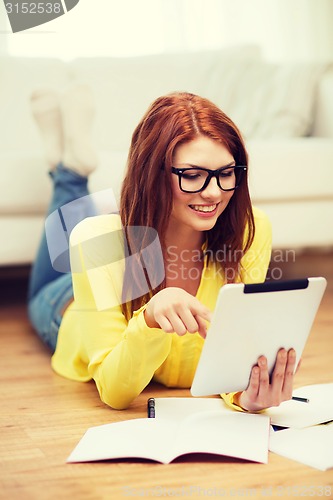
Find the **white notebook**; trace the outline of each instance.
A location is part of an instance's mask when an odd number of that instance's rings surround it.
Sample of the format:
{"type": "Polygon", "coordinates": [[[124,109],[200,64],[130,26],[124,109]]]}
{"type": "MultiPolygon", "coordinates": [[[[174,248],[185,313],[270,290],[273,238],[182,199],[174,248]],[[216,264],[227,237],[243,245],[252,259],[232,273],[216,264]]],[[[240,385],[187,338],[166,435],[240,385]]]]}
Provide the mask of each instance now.
{"type": "Polygon", "coordinates": [[[205,453],[228,456],[261,463],[268,463],[269,417],[262,415],[236,413],[222,414],[218,411],[209,411],[192,415],[178,421],[174,419],[145,418],[130,420],[89,428],[68,458],[66,462],[83,462],[127,458],[141,458],[148,459],[162,463],[169,463],[178,457],[189,454],[198,453],[205,453]]]}
{"type": "Polygon", "coordinates": [[[269,449],[277,454],[323,471],[327,470],[333,467],[333,422],[325,425],[320,425],[299,429],[287,429],[280,431],[271,433],[269,449]]]}

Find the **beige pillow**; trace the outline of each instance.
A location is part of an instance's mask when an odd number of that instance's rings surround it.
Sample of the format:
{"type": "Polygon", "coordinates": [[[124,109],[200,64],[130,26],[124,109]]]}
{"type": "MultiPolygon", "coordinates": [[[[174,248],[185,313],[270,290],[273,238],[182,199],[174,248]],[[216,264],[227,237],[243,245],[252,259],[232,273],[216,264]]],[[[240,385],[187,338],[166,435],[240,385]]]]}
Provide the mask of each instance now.
{"type": "Polygon", "coordinates": [[[314,107],[317,89],[321,77],[328,65],[322,64],[309,64],[305,63],[289,64],[273,64],[262,61],[248,60],[250,61],[228,61],[212,75],[209,83],[210,87],[209,91],[215,95],[215,101],[237,124],[246,138],[280,138],[305,136],[310,133],[314,118],[314,107]]]}

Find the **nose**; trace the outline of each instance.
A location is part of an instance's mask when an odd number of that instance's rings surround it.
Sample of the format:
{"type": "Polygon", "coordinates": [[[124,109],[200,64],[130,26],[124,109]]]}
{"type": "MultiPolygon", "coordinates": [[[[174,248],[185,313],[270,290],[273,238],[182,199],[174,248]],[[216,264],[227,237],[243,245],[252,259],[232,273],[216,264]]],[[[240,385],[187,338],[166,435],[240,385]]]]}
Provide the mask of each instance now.
{"type": "Polygon", "coordinates": [[[201,192],[201,194],[204,198],[213,199],[220,198],[221,196],[222,191],[219,187],[217,183],[217,179],[216,177],[212,177],[209,183],[205,189],[201,192]]]}

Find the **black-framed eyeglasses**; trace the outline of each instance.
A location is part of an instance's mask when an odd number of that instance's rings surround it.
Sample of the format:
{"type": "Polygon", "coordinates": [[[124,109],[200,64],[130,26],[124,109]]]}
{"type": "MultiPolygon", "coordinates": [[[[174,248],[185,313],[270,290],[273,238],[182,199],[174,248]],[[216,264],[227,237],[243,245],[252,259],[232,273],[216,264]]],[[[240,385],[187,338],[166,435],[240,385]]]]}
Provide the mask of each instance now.
{"type": "Polygon", "coordinates": [[[186,193],[197,193],[202,191],[206,188],[213,177],[216,178],[219,188],[224,191],[234,191],[240,184],[244,175],[247,170],[247,166],[228,166],[215,170],[208,169],[203,167],[195,167],[185,164],[178,167],[174,166],[170,170],[178,176],[180,190],[186,193]]]}

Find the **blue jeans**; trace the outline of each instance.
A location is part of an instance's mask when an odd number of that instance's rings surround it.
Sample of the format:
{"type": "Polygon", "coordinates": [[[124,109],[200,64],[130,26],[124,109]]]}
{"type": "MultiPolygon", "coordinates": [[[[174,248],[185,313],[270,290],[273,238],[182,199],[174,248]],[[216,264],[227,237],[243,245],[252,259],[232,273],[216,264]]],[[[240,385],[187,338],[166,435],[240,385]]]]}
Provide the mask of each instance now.
{"type": "Polygon", "coordinates": [[[88,185],[88,179],[59,164],[55,170],[49,174],[53,182],[53,194],[47,215],[45,227],[37,255],[31,271],[28,294],[28,311],[31,322],[38,334],[48,347],[54,352],[56,345],[58,333],[62,318],[62,312],[67,303],[73,298],[72,278],[70,270],[68,240],[73,227],[86,217],[96,215],[96,210],[89,196],[88,185]],[[61,210],[65,206],[65,210],[61,210]]]}

